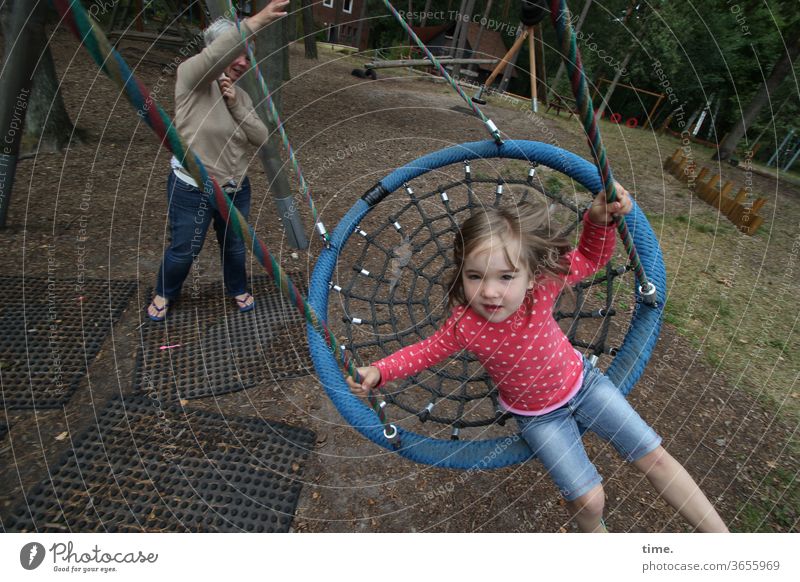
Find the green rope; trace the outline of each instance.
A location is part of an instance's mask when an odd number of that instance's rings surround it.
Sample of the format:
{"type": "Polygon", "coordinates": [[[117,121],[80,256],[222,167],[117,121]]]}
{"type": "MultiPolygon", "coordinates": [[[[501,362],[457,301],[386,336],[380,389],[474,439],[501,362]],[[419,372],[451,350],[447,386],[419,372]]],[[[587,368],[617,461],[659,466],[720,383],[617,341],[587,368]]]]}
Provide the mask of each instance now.
{"type": "MultiPolygon", "coordinates": [[[[551,0],[551,17],[562,52],[565,64],[571,80],[571,85],[592,155],[598,167],[608,202],[614,202],[617,198],[616,186],[596,119],[592,102],[589,96],[588,84],[576,40],[577,36],[572,26],[569,11],[564,0],[551,0]]],[[[617,217],[615,222],[632,267],[640,283],[640,293],[647,304],[654,305],[657,298],[656,288],[648,279],[625,220],[617,217]]]]}

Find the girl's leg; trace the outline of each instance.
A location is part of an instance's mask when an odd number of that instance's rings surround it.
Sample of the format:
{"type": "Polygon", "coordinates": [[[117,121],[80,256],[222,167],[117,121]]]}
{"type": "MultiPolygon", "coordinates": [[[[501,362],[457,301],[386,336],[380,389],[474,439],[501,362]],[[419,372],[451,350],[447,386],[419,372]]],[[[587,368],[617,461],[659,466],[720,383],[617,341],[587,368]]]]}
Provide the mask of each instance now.
{"type": "Polygon", "coordinates": [[[572,516],[575,520],[582,532],[593,533],[608,533],[602,518],[603,514],[605,497],[602,485],[599,484],[587,493],[572,501],[567,501],[567,506],[572,516]]]}
{"type": "MultiPolygon", "coordinates": [[[[225,287],[227,294],[238,298],[247,292],[246,253],[244,241],[235,233],[231,224],[225,222],[219,212],[214,212],[214,226],[219,244],[225,287]]],[[[249,215],[251,195],[249,179],[245,178],[242,183],[242,188],[233,197],[234,205],[246,219],[249,215]]]]}
{"type": "Polygon", "coordinates": [[[681,464],[668,453],[663,447],[659,447],[632,464],[642,472],[666,502],[679,512],[696,530],[703,532],[728,532],[726,525],[696,483],[681,464]]]}
{"type": "Polygon", "coordinates": [[[516,416],[523,437],[545,468],[566,501],[571,514],[578,524],[581,530],[586,532],[605,531],[602,521],[604,502],[604,495],[600,476],[588,457],[582,442],[580,433],[569,404],[543,416],[529,417],[516,416]]]}

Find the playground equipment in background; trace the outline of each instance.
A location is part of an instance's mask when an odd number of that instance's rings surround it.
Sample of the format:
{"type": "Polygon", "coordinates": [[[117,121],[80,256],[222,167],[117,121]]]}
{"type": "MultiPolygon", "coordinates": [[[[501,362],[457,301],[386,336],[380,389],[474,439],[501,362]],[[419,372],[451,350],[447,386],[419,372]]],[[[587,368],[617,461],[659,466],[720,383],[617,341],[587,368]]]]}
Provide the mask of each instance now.
{"type": "MultiPolygon", "coordinates": [[[[388,68],[405,67],[424,66],[435,67],[435,63],[429,59],[399,59],[401,60],[381,61],[372,61],[364,64],[364,69],[354,69],[351,75],[363,78],[369,78],[373,80],[377,79],[376,69],[388,68]]],[[[445,66],[456,64],[494,64],[498,62],[498,59],[480,59],[466,58],[458,59],[450,57],[441,57],[437,60],[445,66]]]]}
{"type": "Polygon", "coordinates": [[[780,169],[787,173],[800,155],[800,136],[796,136],[795,128],[791,128],[781,144],[771,156],[767,163],[770,167],[774,164],[776,168],[780,169]],[[785,162],[784,166],[781,169],[781,162],[785,162]]]}
{"type": "Polygon", "coordinates": [[[726,181],[723,186],[720,174],[714,174],[707,181],[703,181],[710,172],[709,168],[703,167],[697,173],[697,165],[695,161],[686,157],[681,148],[677,148],[673,155],[664,162],[663,168],[679,180],[686,181],[691,191],[701,199],[710,205],[721,211],[738,230],[748,235],[752,236],[763,223],[763,217],[756,214],[766,202],[765,198],[759,197],[751,203],[746,202],[748,195],[752,193],[752,188],[740,188],[734,198],[729,198],[728,194],[732,191],[735,185],[730,181],[726,181]]]}
{"type": "MultiPolygon", "coordinates": [[[[652,123],[652,119],[665,97],[664,93],[657,93],[637,88],[633,86],[619,83],[615,87],[628,89],[633,91],[638,94],[642,93],[653,96],[658,98],[656,102],[646,115],[641,128],[645,129],[652,123]]],[[[600,87],[605,83],[609,84],[612,83],[608,79],[601,77],[593,89],[592,102],[600,91],[600,87]]],[[[626,118],[625,125],[628,127],[637,127],[639,124],[639,119],[635,117],[626,118]]],[[[622,123],[622,115],[619,113],[610,113],[609,120],[613,123],[622,123]]],[[[607,109],[603,109],[603,117],[607,113],[607,109]]]]}

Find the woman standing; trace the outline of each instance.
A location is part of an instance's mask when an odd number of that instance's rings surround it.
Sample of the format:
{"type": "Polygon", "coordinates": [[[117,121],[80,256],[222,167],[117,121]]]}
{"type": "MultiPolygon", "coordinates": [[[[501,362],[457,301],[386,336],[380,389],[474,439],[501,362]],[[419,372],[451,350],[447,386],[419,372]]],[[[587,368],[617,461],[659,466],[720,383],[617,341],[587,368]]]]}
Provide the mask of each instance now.
{"type": "MultiPolygon", "coordinates": [[[[259,147],[268,140],[268,131],[255,112],[250,97],[236,86],[236,81],[251,67],[242,38],[252,36],[265,26],[283,16],[290,0],[273,0],[263,10],[241,22],[241,31],[232,21],[222,18],[215,20],[204,32],[205,50],[181,63],[177,70],[175,101],[175,125],[193,152],[198,156],[208,172],[233,201],[234,206],[247,218],[250,207],[250,183],[246,175],[249,145],[259,147]]],[[[246,251],[243,241],[236,235],[211,203],[213,192],[203,188],[186,172],[177,158],[173,157],[167,184],[169,225],[171,239],[158,273],[154,296],[146,312],[153,321],[164,321],[171,303],[179,297],[184,282],[203,245],[208,228],[212,222],[220,248],[226,294],[234,298],[240,311],[248,311],[254,308],[254,298],[247,290],[246,251]]]]}

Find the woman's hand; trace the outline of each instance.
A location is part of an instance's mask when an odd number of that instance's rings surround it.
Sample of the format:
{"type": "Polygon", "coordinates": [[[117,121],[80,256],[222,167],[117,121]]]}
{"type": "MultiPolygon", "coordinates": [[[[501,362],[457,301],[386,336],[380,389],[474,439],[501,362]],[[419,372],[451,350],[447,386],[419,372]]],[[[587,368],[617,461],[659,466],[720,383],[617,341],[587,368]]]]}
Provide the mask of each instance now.
{"type": "Polygon", "coordinates": [[[381,374],[378,368],[374,366],[369,366],[367,367],[361,367],[357,368],[357,372],[361,376],[362,380],[361,384],[356,383],[351,376],[347,376],[346,380],[353,393],[361,397],[367,397],[374,388],[376,386],[380,383],[381,378],[381,374]]]}
{"type": "Polygon", "coordinates": [[[289,5],[290,0],[272,0],[267,6],[257,13],[247,18],[248,25],[253,33],[274,21],[288,14],[284,9],[289,5]]]}
{"type": "Polygon", "coordinates": [[[606,201],[606,192],[602,191],[597,194],[589,210],[589,218],[594,224],[601,225],[610,225],[616,216],[623,216],[631,212],[633,206],[630,193],[615,180],[617,199],[612,203],[608,204],[606,201]]]}
{"type": "Polygon", "coordinates": [[[231,79],[223,73],[218,80],[219,87],[225,102],[228,107],[232,107],[236,102],[236,89],[231,79]]]}

